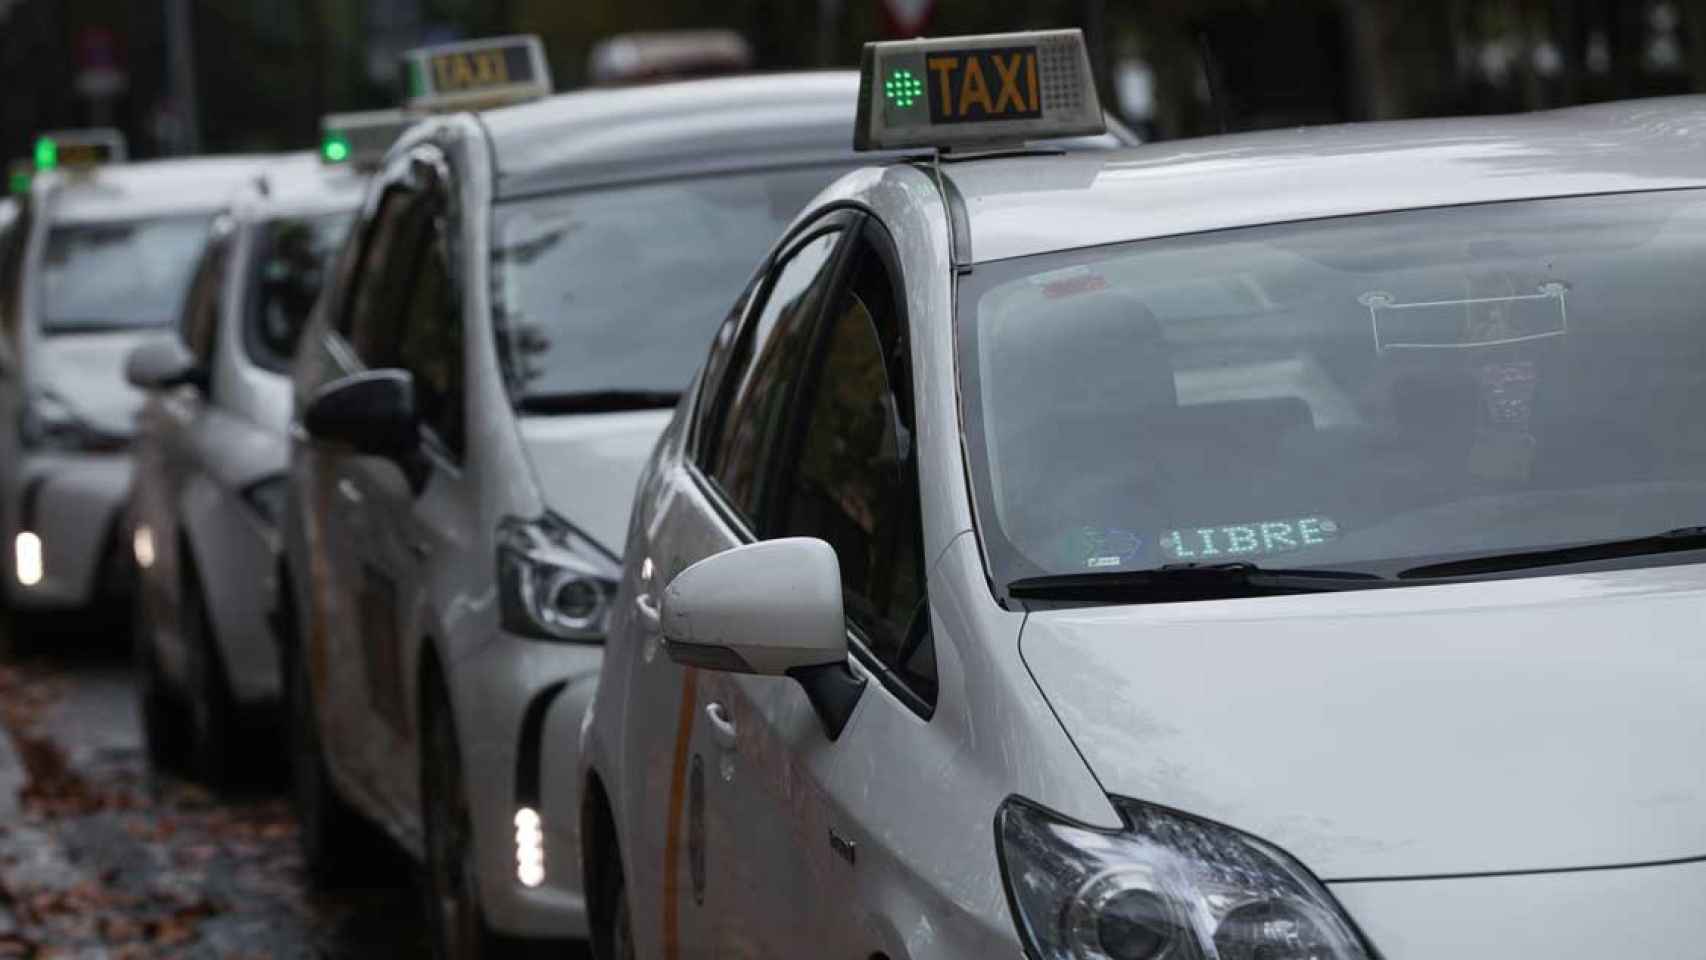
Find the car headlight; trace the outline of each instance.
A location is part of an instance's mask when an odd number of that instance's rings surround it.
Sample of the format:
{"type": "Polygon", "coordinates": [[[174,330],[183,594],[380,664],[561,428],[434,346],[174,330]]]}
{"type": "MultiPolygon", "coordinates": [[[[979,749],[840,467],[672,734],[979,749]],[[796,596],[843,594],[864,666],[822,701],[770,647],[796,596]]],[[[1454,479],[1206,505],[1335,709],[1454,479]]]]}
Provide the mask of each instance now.
{"type": "Polygon", "coordinates": [[[1369,960],[1371,954],[1328,892],[1309,872],[1278,849],[1229,828],[1122,798],[1113,798],[1127,825],[1124,830],[1105,831],[1071,823],[1016,797],[1004,804],[997,818],[997,833],[1004,878],[1019,930],[1032,960],[1369,960]]]}
{"type": "Polygon", "coordinates": [[[131,438],[127,435],[104,429],[88,421],[73,406],[52,390],[43,389],[36,392],[22,409],[19,424],[19,438],[24,447],[73,451],[96,452],[118,450],[126,446],[131,438]]]}
{"type": "Polygon", "coordinates": [[[508,518],[500,524],[497,541],[498,582],[502,627],[510,633],[540,639],[597,643],[605,638],[608,613],[622,571],[618,561],[560,517],[549,513],[537,519],[508,518]]]}

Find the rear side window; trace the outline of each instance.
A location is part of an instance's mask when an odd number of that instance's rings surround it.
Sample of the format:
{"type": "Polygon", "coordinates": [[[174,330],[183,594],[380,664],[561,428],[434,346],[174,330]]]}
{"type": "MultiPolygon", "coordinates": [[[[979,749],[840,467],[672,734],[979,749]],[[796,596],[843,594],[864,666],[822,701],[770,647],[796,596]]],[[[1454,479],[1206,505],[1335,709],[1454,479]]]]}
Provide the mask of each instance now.
{"type": "Polygon", "coordinates": [[[259,235],[245,310],[244,347],[251,361],[262,368],[281,373],[288,371],[302,332],[321,291],[354,214],[341,212],[314,216],[285,218],[268,223],[259,235]]]}

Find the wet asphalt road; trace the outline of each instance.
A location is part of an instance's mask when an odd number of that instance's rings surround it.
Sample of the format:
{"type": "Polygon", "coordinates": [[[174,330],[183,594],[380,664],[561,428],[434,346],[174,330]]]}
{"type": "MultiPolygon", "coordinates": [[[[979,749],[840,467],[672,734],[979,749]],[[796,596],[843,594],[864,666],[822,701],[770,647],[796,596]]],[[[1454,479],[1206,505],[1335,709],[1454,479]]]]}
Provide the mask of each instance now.
{"type": "MultiPolygon", "coordinates": [[[[0,664],[0,957],[132,960],[157,957],[234,960],[269,958],[411,958],[427,956],[418,898],[402,861],[378,874],[397,878],[397,885],[318,896],[306,892],[293,822],[282,796],[282,775],[263,762],[242,787],[217,796],[175,775],[148,769],[122,629],[87,622],[24,620],[13,625],[11,640],[23,639],[23,648],[0,664]]],[[[282,747],[256,753],[282,761],[282,747]]],[[[0,636],[0,650],[17,646],[0,636]]]]}

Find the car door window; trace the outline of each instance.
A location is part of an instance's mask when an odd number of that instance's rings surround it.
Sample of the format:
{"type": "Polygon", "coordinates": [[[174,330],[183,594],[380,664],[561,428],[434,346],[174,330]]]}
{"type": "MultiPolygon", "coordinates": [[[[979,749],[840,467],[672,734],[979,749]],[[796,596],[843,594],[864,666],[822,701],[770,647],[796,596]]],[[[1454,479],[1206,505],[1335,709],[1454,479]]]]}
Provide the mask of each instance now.
{"type": "Polygon", "coordinates": [[[811,235],[792,250],[772,273],[765,299],[738,341],[735,354],[728,366],[721,407],[701,466],[731,502],[748,520],[762,527],[763,506],[767,492],[764,465],[784,422],[794,385],[805,364],[805,358],[841,234],[837,228],[811,235]]]}
{"type": "Polygon", "coordinates": [[[856,635],[876,661],[925,706],[934,703],[937,683],[933,646],[930,642],[916,462],[916,428],[901,302],[886,259],[862,241],[853,251],[849,284],[833,297],[814,350],[816,360],[796,408],[801,411],[797,435],[783,449],[781,507],[777,525],[766,536],[809,536],[824,540],[836,549],[843,580],[845,610],[856,635]]]}
{"type": "Polygon", "coordinates": [[[366,238],[354,289],[348,299],[340,328],[362,363],[371,368],[395,366],[399,323],[413,278],[414,258],[418,251],[418,232],[422,225],[417,206],[421,195],[409,186],[397,185],[386,190],[366,238]]]}
{"type": "Polygon", "coordinates": [[[211,370],[219,332],[219,310],[223,288],[224,266],[229,249],[228,240],[217,238],[208,245],[196,270],[185,305],[180,327],[180,335],[194,357],[198,368],[205,371],[211,370]]]}
{"type": "Polygon", "coordinates": [[[452,236],[442,195],[435,189],[424,195],[417,214],[421,222],[414,258],[415,268],[403,309],[396,363],[412,374],[422,421],[453,457],[460,458],[464,445],[464,359],[461,304],[453,278],[452,236]]]}

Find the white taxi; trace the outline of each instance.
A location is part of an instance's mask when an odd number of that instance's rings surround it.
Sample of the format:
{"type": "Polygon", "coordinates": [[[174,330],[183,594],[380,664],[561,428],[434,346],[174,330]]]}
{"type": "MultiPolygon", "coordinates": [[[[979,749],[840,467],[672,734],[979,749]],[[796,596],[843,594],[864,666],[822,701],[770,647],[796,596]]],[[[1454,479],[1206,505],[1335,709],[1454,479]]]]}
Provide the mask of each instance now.
{"type": "Polygon", "coordinates": [[[635,480],[711,335],[765,248],[810,198],[858,162],[847,137],[858,82],[851,72],[731,78],[546,96],[550,87],[537,41],[516,37],[411,53],[412,107],[422,115],[381,164],[304,336],[294,370],[297,402],[285,510],[279,608],[297,806],[311,875],[330,883],[364,867],[363,827],[374,824],[420,861],[432,897],[431,934],[441,957],[489,956],[586,932],[577,843],[579,727],[595,686],[635,480]]]}
{"type": "Polygon", "coordinates": [[[1305,129],[1070,156],[1014,150],[1014,136],[1082,130],[1095,116],[1086,58],[1070,32],[867,46],[859,142],[924,150],[920,159],[850,173],[796,221],[724,327],[641,479],[598,692],[584,738],[583,845],[595,952],[602,957],[1029,957],[1035,960],[1472,960],[1693,955],[1706,935],[1705,654],[1706,522],[1706,271],[1706,101],[1689,97],[1524,116],[1305,129]]]}
{"type": "Polygon", "coordinates": [[[34,176],[19,179],[18,217],[0,237],[0,540],[0,603],[22,610],[87,609],[127,592],[130,566],[120,510],[131,482],[129,446],[142,396],[122,375],[126,356],[137,344],[164,337],[177,320],[215,215],[265,164],[260,158],[207,158],[124,164],[124,143],[115,131],[73,131],[43,135],[36,143],[34,176]]]}

